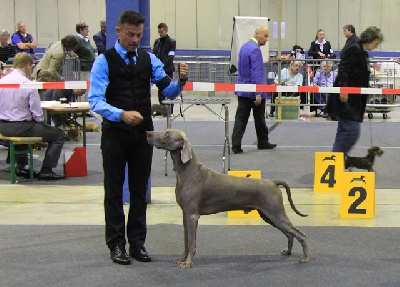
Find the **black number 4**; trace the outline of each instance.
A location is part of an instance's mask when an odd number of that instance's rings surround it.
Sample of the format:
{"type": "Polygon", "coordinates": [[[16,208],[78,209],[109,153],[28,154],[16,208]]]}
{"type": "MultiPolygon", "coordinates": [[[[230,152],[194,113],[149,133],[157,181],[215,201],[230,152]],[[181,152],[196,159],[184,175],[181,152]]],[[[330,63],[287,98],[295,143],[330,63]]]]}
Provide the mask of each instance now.
{"type": "Polygon", "coordinates": [[[336,182],[335,177],[335,165],[329,165],[324,173],[321,178],[320,182],[323,183],[327,183],[329,187],[333,188],[336,182]]]}
{"type": "Polygon", "coordinates": [[[349,192],[349,196],[355,196],[356,192],[359,192],[359,196],[350,206],[348,210],[349,213],[354,214],[366,214],[366,209],[357,209],[358,206],[365,200],[367,196],[367,192],[364,188],[360,187],[353,187],[349,192]]]}

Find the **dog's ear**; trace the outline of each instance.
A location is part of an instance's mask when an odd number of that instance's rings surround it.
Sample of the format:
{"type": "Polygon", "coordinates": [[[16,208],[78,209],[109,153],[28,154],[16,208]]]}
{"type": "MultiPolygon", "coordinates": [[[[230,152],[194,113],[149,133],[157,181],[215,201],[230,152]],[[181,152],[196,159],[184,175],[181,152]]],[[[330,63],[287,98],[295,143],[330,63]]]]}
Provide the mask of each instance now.
{"type": "Polygon", "coordinates": [[[181,134],[184,142],[183,145],[183,147],[181,151],[181,159],[184,164],[192,158],[192,151],[191,146],[187,138],[186,134],[182,132],[181,134]]]}

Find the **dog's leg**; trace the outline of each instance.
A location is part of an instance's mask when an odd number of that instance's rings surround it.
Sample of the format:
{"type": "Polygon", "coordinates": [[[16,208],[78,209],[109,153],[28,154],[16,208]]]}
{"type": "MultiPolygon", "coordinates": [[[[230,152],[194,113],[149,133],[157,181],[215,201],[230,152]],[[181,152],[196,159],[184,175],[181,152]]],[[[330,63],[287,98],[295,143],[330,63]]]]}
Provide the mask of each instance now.
{"type": "Polygon", "coordinates": [[[186,219],[185,213],[183,211],[183,218],[184,236],[184,249],[183,256],[180,258],[175,259],[173,262],[177,264],[181,264],[181,263],[185,262],[188,255],[189,250],[188,245],[188,233],[186,219]]]}
{"type": "Polygon", "coordinates": [[[291,256],[290,255],[292,254],[292,250],[294,241],[294,236],[290,234],[286,233],[285,234],[288,240],[288,248],[281,251],[281,255],[291,256]]]}
{"type": "Polygon", "coordinates": [[[193,264],[193,259],[196,252],[196,237],[198,222],[200,216],[199,214],[195,214],[189,213],[188,215],[185,211],[186,222],[187,238],[188,253],[185,262],[181,262],[179,266],[181,268],[191,268],[193,264]]]}
{"type": "MultiPolygon", "coordinates": [[[[291,255],[291,251],[293,246],[294,238],[293,236],[288,233],[286,233],[282,231],[288,239],[288,248],[281,251],[281,255],[291,255]]],[[[261,218],[266,222],[272,226],[279,229],[265,214],[258,210],[258,212],[261,218]]]]}
{"type": "Polygon", "coordinates": [[[292,225],[288,218],[284,219],[280,218],[275,220],[270,220],[274,222],[274,226],[280,230],[285,234],[288,239],[288,249],[281,252],[282,255],[290,255],[291,253],[292,248],[293,244],[293,239],[294,237],[299,241],[303,248],[303,254],[300,258],[300,263],[305,263],[309,261],[310,257],[306,235],[292,225]]]}

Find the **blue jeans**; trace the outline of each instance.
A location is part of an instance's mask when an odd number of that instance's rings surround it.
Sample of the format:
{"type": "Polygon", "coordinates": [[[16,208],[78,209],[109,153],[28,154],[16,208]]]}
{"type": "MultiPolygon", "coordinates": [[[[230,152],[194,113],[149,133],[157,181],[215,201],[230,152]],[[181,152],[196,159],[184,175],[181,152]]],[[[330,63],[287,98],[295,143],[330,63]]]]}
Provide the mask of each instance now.
{"type": "Polygon", "coordinates": [[[339,119],[338,124],[337,131],[334,144],[332,150],[334,152],[343,152],[346,156],[348,153],[356,143],[358,141],[360,134],[361,124],[360,122],[347,120],[339,119]]]}

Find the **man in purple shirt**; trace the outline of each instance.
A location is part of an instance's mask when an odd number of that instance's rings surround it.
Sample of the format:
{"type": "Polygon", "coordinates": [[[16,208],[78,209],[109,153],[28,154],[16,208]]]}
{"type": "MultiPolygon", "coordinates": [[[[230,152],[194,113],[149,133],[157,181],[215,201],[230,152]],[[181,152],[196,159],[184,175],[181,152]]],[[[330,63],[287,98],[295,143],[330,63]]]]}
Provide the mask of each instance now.
{"type": "Polygon", "coordinates": [[[37,44],[35,40],[32,35],[27,33],[26,30],[26,25],[22,22],[18,22],[17,25],[17,31],[13,34],[11,39],[13,44],[14,46],[15,44],[18,53],[23,52],[24,52],[31,55],[35,62],[37,62],[40,60],[36,54],[35,55],[34,49],[37,48],[37,44]]]}
{"type": "MultiPolygon", "coordinates": [[[[38,180],[53,180],[65,178],[64,176],[54,173],[52,169],[56,167],[65,141],[65,136],[64,132],[45,123],[39,95],[37,89],[14,89],[2,88],[0,91],[0,133],[5,136],[42,137],[45,142],[49,142],[43,162],[42,167],[38,175],[38,180]]],[[[33,82],[28,79],[34,65],[32,57],[26,53],[20,53],[15,56],[13,64],[14,70],[9,74],[0,80],[0,84],[20,84],[33,82]]],[[[18,159],[19,164],[23,163],[27,165],[27,158],[18,159]]]]}
{"type": "MultiPolygon", "coordinates": [[[[337,76],[337,72],[332,70],[333,65],[333,61],[322,61],[321,64],[321,70],[315,73],[313,81],[313,85],[315,86],[324,87],[333,87],[333,84],[337,76]]],[[[318,107],[312,106],[312,107],[311,111],[315,110],[316,116],[319,116],[318,109],[320,109],[326,116],[325,109],[325,104],[327,103],[327,99],[329,95],[330,94],[324,93],[315,93],[313,97],[314,99],[314,103],[317,104],[323,104],[323,106],[318,107]]]]}
{"type": "MultiPolygon", "coordinates": [[[[268,134],[268,128],[265,121],[265,109],[266,93],[254,92],[234,92],[238,97],[238,105],[235,117],[235,121],[232,136],[232,150],[234,154],[243,153],[241,142],[247,125],[251,110],[253,110],[253,115],[258,142],[258,149],[272,149],[276,147],[276,144],[269,143],[268,134]]],[[[252,38],[241,47],[238,60],[238,73],[237,84],[265,84],[264,71],[264,65],[260,46],[264,46],[268,40],[269,36],[269,32],[267,28],[260,26],[255,30],[254,37],[252,38]]]]}

